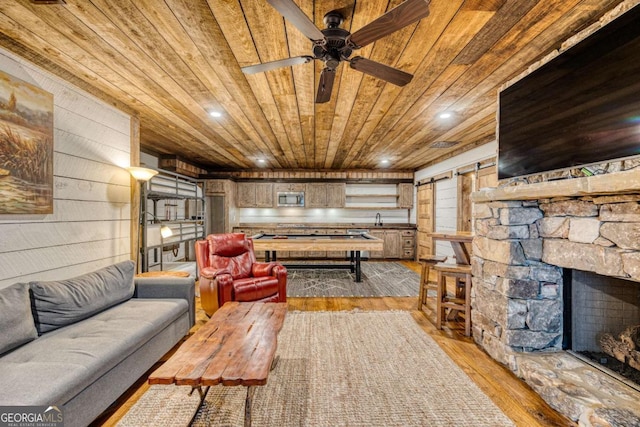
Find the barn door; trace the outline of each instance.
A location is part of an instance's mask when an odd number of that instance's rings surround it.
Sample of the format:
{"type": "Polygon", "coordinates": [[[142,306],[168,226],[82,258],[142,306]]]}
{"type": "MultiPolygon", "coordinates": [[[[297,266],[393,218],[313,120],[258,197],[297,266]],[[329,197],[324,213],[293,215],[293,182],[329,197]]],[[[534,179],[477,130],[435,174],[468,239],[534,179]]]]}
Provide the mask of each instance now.
{"type": "Polygon", "coordinates": [[[434,231],[435,224],[434,217],[435,212],[434,199],[434,193],[435,183],[418,185],[417,196],[417,224],[418,236],[417,243],[418,249],[417,251],[418,259],[434,253],[433,242],[429,234],[434,231]]]}

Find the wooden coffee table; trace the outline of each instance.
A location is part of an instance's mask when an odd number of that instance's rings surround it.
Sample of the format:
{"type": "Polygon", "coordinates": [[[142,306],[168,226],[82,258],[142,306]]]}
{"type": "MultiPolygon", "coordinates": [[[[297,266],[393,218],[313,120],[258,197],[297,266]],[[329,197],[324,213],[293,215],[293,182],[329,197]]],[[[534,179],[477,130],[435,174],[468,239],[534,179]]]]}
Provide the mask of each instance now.
{"type": "Polygon", "coordinates": [[[251,426],[251,403],[255,386],[266,384],[268,375],[278,361],[275,355],[277,347],[277,336],[282,327],[287,310],[287,303],[249,303],[227,302],[193,335],[159,368],[151,374],[148,380],[150,384],[167,384],[186,385],[199,392],[202,404],[210,386],[221,384],[225,386],[247,386],[247,392],[245,404],[245,426],[251,426]]]}

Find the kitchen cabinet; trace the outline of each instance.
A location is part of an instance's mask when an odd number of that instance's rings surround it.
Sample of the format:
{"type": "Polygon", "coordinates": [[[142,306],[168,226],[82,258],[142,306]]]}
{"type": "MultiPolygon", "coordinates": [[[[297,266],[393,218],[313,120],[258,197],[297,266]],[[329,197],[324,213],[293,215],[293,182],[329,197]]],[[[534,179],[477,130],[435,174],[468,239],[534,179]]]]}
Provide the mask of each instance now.
{"type": "Polygon", "coordinates": [[[345,183],[308,183],[306,186],[305,203],[305,207],[314,208],[340,208],[345,206],[345,183]]]}
{"type": "Polygon", "coordinates": [[[382,239],[384,243],[384,251],[369,251],[369,257],[373,259],[390,258],[402,258],[402,238],[400,230],[370,230],[369,234],[375,237],[382,239]]]}
{"type": "Polygon", "coordinates": [[[404,259],[411,259],[411,260],[415,259],[415,230],[401,230],[402,246],[402,253],[401,258],[404,259]]]}
{"type": "Polygon", "coordinates": [[[277,195],[278,192],[304,192],[305,190],[305,184],[303,183],[275,183],[274,186],[274,191],[277,195]]]}
{"type": "Polygon", "coordinates": [[[397,183],[398,204],[398,208],[410,209],[413,208],[414,185],[410,183],[397,183]]]}
{"type": "Polygon", "coordinates": [[[326,184],[327,188],[327,208],[344,208],[346,201],[346,185],[343,183],[329,183],[331,184],[326,184]]]}
{"type": "Polygon", "coordinates": [[[274,206],[273,183],[243,182],[237,184],[237,207],[242,208],[270,208],[274,206]]]}

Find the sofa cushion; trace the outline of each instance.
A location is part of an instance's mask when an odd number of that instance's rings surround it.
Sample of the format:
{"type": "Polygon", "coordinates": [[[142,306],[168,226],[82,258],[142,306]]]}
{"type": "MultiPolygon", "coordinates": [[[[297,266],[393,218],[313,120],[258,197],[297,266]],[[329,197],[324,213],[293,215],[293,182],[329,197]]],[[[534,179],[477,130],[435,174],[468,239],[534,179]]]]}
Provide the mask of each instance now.
{"type": "Polygon", "coordinates": [[[52,331],[0,358],[0,405],[40,405],[65,404],[124,360],[165,329],[180,326],[181,335],[188,333],[188,303],[182,299],[132,299],[99,313],[88,319],[52,331]]]}
{"type": "Polygon", "coordinates": [[[32,294],[33,313],[35,318],[38,333],[42,334],[79,321],[131,298],[134,292],[134,281],[135,263],[131,261],[124,261],[90,273],[70,279],[58,281],[34,281],[29,283],[32,294]]]}
{"type": "Polygon", "coordinates": [[[31,310],[31,306],[29,294],[29,286],[25,283],[17,283],[6,288],[0,289],[0,332],[0,354],[4,353],[36,338],[38,335],[31,310]]]}

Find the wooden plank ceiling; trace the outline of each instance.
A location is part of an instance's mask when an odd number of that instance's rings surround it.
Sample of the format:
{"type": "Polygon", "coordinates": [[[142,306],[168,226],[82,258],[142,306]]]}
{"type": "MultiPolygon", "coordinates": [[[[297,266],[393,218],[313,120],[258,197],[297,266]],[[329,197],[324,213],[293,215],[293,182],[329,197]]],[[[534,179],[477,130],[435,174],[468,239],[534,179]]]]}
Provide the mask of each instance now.
{"type": "MultiPolygon", "coordinates": [[[[301,55],[311,55],[311,42],[264,0],[66,0],[65,4],[38,5],[28,0],[0,1],[0,45],[38,64],[141,119],[141,150],[162,155],[176,155],[207,170],[280,169],[376,169],[384,157],[390,161],[388,168],[414,170],[494,140],[497,91],[501,84],[553,49],[570,36],[595,21],[622,0],[431,0],[429,16],[354,53],[413,74],[413,81],[401,88],[356,71],[343,62],[338,68],[330,102],[314,104],[321,61],[245,76],[239,67],[301,55]],[[456,142],[451,148],[436,148],[431,145],[443,141],[456,142]],[[454,114],[447,120],[437,119],[444,110],[454,114]],[[223,113],[218,119],[210,115],[211,110],[223,113]]],[[[337,9],[346,17],[342,27],[353,32],[402,2],[397,0],[295,0],[304,13],[322,30],[324,13],[337,9]]]]}

